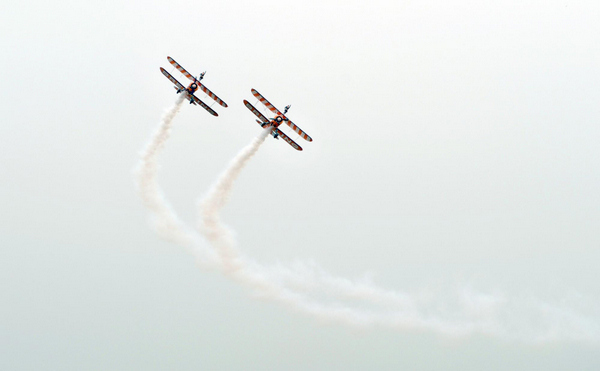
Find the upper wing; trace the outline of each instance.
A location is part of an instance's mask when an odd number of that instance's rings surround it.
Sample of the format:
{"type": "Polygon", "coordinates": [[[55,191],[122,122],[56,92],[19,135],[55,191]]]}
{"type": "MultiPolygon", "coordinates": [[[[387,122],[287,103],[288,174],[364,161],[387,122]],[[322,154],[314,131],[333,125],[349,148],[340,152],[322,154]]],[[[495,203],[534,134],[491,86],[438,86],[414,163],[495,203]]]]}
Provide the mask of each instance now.
{"type": "Polygon", "coordinates": [[[302,148],[295,142],[280,130],[278,128],[274,128],[274,131],[283,139],[287,142],[294,148],[299,151],[302,151],[302,148]]]}
{"type": "Polygon", "coordinates": [[[312,138],[292,122],[281,112],[275,107],[255,89],[252,89],[252,94],[258,99],[270,110],[274,113],[283,117],[285,122],[289,126],[297,133],[307,141],[312,141],[312,138]]]}
{"type": "Polygon", "coordinates": [[[177,86],[178,89],[185,89],[183,85],[176,80],[173,76],[168,73],[165,69],[161,67],[160,69],[163,74],[164,75],[173,83],[177,86]]]}
{"type": "Polygon", "coordinates": [[[258,99],[270,110],[274,113],[283,116],[285,119],[285,115],[284,115],[267,100],[256,90],[252,88],[252,94],[258,99]]]}
{"type": "Polygon", "coordinates": [[[173,59],[172,58],[168,56],[167,58],[172,65],[176,67],[179,71],[189,79],[193,81],[196,79],[186,70],[173,59]]]}
{"type": "Polygon", "coordinates": [[[198,104],[204,108],[211,114],[214,116],[218,116],[218,114],[203,102],[198,98],[194,95],[192,94],[190,95],[194,102],[194,103],[198,104]]]}
{"type": "Polygon", "coordinates": [[[244,100],[244,103],[246,107],[260,119],[263,123],[268,122],[270,121],[263,115],[253,106],[246,100],[244,100]]]}
{"type": "Polygon", "coordinates": [[[198,81],[199,88],[203,91],[210,97],[222,106],[224,107],[228,107],[228,105],[217,96],[213,93],[201,83],[199,82],[198,81]]]}
{"type": "Polygon", "coordinates": [[[286,119],[284,122],[289,126],[297,133],[303,138],[308,141],[312,141],[312,138],[307,134],[303,131],[290,120],[286,118],[286,119]]]}
{"type": "Polygon", "coordinates": [[[167,57],[170,63],[174,66],[184,75],[189,79],[198,83],[200,89],[206,93],[206,94],[217,102],[223,107],[227,107],[227,104],[218,97],[202,84],[193,76],[173,59],[171,57],[167,57]]]}
{"type": "MultiPolygon", "coordinates": [[[[190,95],[195,104],[198,104],[204,108],[211,114],[214,116],[218,116],[218,114],[203,102],[194,95],[192,94],[190,95]]],[[[180,89],[185,90],[185,87],[180,83],[171,75],[163,68],[161,67],[160,69],[163,74],[180,89]]],[[[184,95],[187,92],[183,92],[184,95]]]]}

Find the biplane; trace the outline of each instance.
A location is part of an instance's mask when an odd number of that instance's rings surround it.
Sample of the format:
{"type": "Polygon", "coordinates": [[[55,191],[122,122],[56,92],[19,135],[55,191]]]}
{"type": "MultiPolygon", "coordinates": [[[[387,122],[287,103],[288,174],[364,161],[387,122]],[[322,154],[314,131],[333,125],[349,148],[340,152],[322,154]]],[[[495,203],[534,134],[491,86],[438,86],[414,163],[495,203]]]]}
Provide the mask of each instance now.
{"type": "Polygon", "coordinates": [[[201,90],[223,107],[227,107],[226,103],[213,93],[200,82],[203,79],[206,72],[201,73],[198,78],[193,76],[173,59],[171,57],[167,57],[168,61],[187,78],[191,80],[191,83],[186,88],[169,73],[164,68],[160,68],[161,72],[173,83],[178,94],[181,93],[186,94],[190,104],[199,105],[205,109],[214,116],[219,116],[216,112],[193,94],[199,89],[201,90]]]}
{"type": "Polygon", "coordinates": [[[263,128],[272,127],[271,134],[275,139],[282,138],[295,149],[299,151],[303,151],[301,147],[278,128],[284,121],[289,126],[304,139],[308,141],[312,141],[312,138],[303,131],[290,120],[286,115],[291,106],[289,105],[285,107],[283,113],[276,108],[256,90],[252,89],[252,94],[267,108],[277,116],[273,118],[268,119],[251,104],[245,99],[244,103],[247,108],[258,117],[257,123],[263,128]]]}

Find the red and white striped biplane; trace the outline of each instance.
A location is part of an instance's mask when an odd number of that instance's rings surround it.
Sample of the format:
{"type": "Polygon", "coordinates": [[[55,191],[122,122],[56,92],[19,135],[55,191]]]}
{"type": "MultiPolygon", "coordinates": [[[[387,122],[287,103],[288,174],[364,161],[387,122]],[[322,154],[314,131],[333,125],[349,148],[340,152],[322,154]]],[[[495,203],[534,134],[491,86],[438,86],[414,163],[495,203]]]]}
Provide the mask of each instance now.
{"type": "Polygon", "coordinates": [[[298,144],[281,131],[278,127],[284,122],[303,138],[308,141],[312,141],[312,138],[303,131],[290,120],[285,115],[291,106],[289,105],[285,107],[283,113],[276,108],[256,90],[252,89],[252,94],[264,105],[272,112],[276,115],[274,118],[268,119],[263,115],[251,104],[245,99],[244,103],[247,108],[258,117],[257,122],[264,128],[269,126],[272,127],[271,135],[277,140],[279,136],[282,138],[294,148],[299,151],[303,150],[298,144]]]}
{"type": "Polygon", "coordinates": [[[173,83],[178,94],[181,93],[186,94],[191,104],[199,105],[206,109],[211,115],[218,116],[216,112],[194,95],[194,93],[199,89],[201,90],[223,107],[227,107],[227,104],[213,93],[200,82],[203,78],[206,72],[201,73],[197,79],[187,71],[173,59],[171,57],[167,57],[170,63],[186,77],[192,81],[186,88],[162,67],[160,69],[163,74],[173,83]]]}

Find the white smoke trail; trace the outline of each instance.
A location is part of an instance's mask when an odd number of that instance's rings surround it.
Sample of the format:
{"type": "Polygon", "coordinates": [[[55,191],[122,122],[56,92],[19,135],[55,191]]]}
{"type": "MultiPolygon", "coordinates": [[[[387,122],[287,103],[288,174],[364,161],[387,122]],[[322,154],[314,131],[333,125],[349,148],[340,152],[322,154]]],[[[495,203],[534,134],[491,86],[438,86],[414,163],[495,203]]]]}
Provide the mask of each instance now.
{"type": "Polygon", "coordinates": [[[170,136],[174,118],[179,111],[186,97],[185,94],[180,94],[174,104],[165,111],[158,127],[145,148],[140,154],[140,160],[135,172],[137,189],[145,207],[149,209],[152,214],[152,223],[159,234],[163,237],[185,247],[192,249],[200,263],[206,264],[215,261],[214,251],[202,247],[197,234],[181,221],[164,196],[157,179],[158,171],[157,157],[163,149],[166,142],[170,136]]]}
{"type": "Polygon", "coordinates": [[[583,316],[563,305],[550,305],[541,301],[509,299],[503,296],[477,293],[469,289],[460,289],[450,295],[437,293],[416,295],[383,289],[365,280],[355,281],[333,276],[314,265],[297,264],[292,268],[284,266],[266,267],[244,256],[238,251],[232,232],[220,222],[219,213],[227,201],[235,180],[270,132],[266,129],[236,156],[199,204],[200,217],[199,230],[215,248],[220,258],[220,267],[224,274],[250,287],[261,297],[282,303],[296,310],[320,319],[334,321],[356,326],[377,326],[402,329],[426,329],[449,335],[459,336],[477,333],[530,342],[540,342],[556,340],[574,340],[596,342],[600,341],[600,328],[592,318],[583,316]],[[378,306],[378,310],[348,304],[348,299],[361,300],[370,305],[378,306]]]}
{"type": "Polygon", "coordinates": [[[235,245],[232,234],[220,221],[219,212],[225,204],[229,198],[233,183],[247,163],[255,154],[270,132],[271,128],[266,128],[247,146],[242,149],[230,162],[225,172],[221,174],[217,181],[213,186],[209,192],[209,197],[206,197],[200,204],[200,209],[204,211],[202,220],[199,228],[205,236],[217,248],[217,253],[221,259],[221,263],[226,265],[228,271],[234,271],[237,267],[235,245]]]}
{"type": "MultiPolygon", "coordinates": [[[[216,249],[220,258],[221,268],[225,274],[251,287],[262,297],[281,302],[295,309],[322,319],[337,321],[348,324],[361,326],[377,324],[385,324],[389,326],[432,328],[448,334],[460,334],[469,332],[474,325],[468,324],[439,323],[438,319],[430,320],[418,317],[414,301],[405,295],[387,291],[366,284],[358,285],[347,280],[333,277],[321,271],[317,275],[315,270],[294,271],[280,266],[277,270],[269,269],[245,257],[236,249],[233,233],[220,221],[219,212],[227,201],[234,183],[241,171],[258,149],[271,130],[266,128],[261,134],[235,156],[199,205],[201,218],[199,228],[202,233],[216,249]],[[298,290],[300,286],[306,291],[311,291],[310,286],[329,289],[339,296],[348,296],[376,301],[395,302],[397,309],[393,314],[377,315],[365,310],[355,309],[337,301],[331,301],[325,304],[298,290]],[[285,282],[294,282],[295,289],[285,282]]],[[[481,328],[482,333],[486,330],[481,328]]]]}
{"type": "Polygon", "coordinates": [[[238,251],[231,231],[220,222],[219,213],[226,203],[236,179],[247,163],[257,151],[269,133],[267,128],[235,157],[200,204],[201,221],[200,230],[216,249],[206,248],[197,234],[183,223],[165,199],[157,181],[157,157],[168,139],[173,121],[184,99],[183,94],[165,113],[156,132],[142,153],[137,172],[137,187],[144,204],[152,213],[158,231],[165,237],[190,249],[202,265],[219,268],[228,276],[252,288],[260,297],[282,303],[292,309],[321,319],[356,326],[376,326],[401,329],[426,329],[439,333],[457,336],[478,333],[531,342],[542,342],[558,340],[573,340],[597,343],[600,338],[600,329],[594,316],[584,316],[573,310],[573,302],[552,305],[538,300],[507,298],[501,295],[481,294],[468,289],[461,289],[451,293],[406,293],[383,289],[365,279],[353,280],[333,276],[314,264],[296,264],[291,267],[280,265],[266,267],[244,256],[238,251]]]}

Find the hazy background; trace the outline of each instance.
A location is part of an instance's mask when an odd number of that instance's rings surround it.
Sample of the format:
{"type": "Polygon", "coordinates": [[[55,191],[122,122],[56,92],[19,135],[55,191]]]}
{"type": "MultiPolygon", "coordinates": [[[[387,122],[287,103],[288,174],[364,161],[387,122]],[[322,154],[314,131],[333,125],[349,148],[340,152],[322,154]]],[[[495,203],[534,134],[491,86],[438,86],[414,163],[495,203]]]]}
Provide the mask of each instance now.
{"type": "Polygon", "coordinates": [[[214,119],[201,108],[186,104],[176,119],[172,137],[161,159],[160,181],[170,201],[184,219],[195,224],[195,199],[204,193],[232,156],[261,130],[241,100],[254,101],[249,89],[256,88],[280,109],[291,103],[290,116],[315,142],[297,141],[305,150],[299,153],[283,142],[268,139],[239,179],[223,219],[236,230],[241,251],[266,264],[313,260],[333,274],[356,278],[368,272],[376,283],[392,289],[414,291],[468,286],[480,291],[578,305],[597,313],[600,210],[600,89],[600,4],[594,1],[394,1],[362,1],[86,2],[55,1],[7,2],[0,7],[0,103],[0,368],[13,370],[176,369],[240,370],[555,369],[597,370],[600,365],[598,344],[566,341],[532,345],[481,336],[453,339],[431,332],[401,332],[383,329],[359,330],[323,323],[273,303],[254,300],[246,290],[213,271],[200,270],[184,249],[159,239],[147,224],[147,214],[135,192],[132,173],[137,157],[165,110],[177,98],[170,82],[158,71],[161,66],[170,71],[167,54],[195,75],[207,70],[204,83],[230,106],[212,106],[221,115],[214,119]]]}

